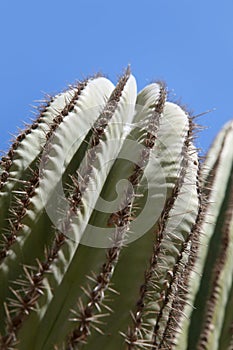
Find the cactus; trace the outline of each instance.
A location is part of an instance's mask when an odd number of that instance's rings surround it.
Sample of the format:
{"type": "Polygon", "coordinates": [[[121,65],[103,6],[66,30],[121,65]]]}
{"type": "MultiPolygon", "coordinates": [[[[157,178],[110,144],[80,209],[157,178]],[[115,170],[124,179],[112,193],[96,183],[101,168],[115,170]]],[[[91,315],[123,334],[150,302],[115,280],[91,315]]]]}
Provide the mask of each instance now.
{"type": "Polygon", "coordinates": [[[211,349],[229,350],[233,348],[233,256],[233,188],[232,177],[233,155],[233,122],[228,123],[218,135],[203,163],[194,144],[197,127],[195,120],[184,108],[167,100],[167,89],[163,82],[152,83],[138,93],[135,79],[128,68],[115,86],[105,77],[98,75],[77,83],[54,97],[48,97],[39,110],[37,119],[16,137],[7,153],[2,157],[0,165],[0,222],[1,226],[0,265],[0,349],[39,350],[64,349],[109,350],[160,349],[211,349]]]}

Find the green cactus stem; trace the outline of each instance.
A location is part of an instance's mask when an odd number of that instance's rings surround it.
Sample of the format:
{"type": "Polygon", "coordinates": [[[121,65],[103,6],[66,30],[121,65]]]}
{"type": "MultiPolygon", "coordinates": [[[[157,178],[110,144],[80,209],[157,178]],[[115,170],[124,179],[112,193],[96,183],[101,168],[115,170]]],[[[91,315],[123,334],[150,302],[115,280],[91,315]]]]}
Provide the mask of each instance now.
{"type": "Polygon", "coordinates": [[[16,138],[7,154],[3,156],[0,165],[0,301],[0,349],[71,350],[80,349],[84,350],[103,349],[117,350],[158,349],[184,350],[188,349],[231,350],[233,341],[232,332],[233,220],[232,174],[233,154],[230,146],[233,142],[232,122],[226,125],[215,140],[203,164],[200,160],[194,141],[195,124],[192,117],[180,106],[167,100],[167,89],[163,82],[152,83],[138,93],[135,79],[128,68],[115,86],[107,79],[99,75],[87,79],[48,99],[34,122],[16,138]]]}
{"type": "Polygon", "coordinates": [[[230,342],[232,332],[230,327],[233,320],[232,313],[230,309],[226,307],[228,301],[231,297],[230,291],[231,289],[233,276],[232,243],[232,215],[233,211],[232,204],[232,183],[233,155],[231,150],[231,146],[233,141],[233,125],[230,121],[219,134],[211,148],[207,156],[203,169],[203,181],[206,195],[209,203],[207,207],[205,218],[200,228],[202,249],[200,250],[199,257],[197,264],[197,271],[202,274],[202,278],[198,287],[198,292],[194,306],[190,327],[189,346],[199,349],[228,349],[230,342]],[[224,341],[222,334],[223,330],[221,325],[225,324],[224,337],[224,341]],[[226,318],[229,322],[226,324],[226,318]]]}

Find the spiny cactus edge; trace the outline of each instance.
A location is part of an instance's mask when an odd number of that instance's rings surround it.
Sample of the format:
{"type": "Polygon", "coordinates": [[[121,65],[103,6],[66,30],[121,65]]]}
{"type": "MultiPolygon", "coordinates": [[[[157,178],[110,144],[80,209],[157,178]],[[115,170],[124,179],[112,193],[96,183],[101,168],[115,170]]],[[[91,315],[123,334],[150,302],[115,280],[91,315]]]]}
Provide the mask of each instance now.
{"type": "Polygon", "coordinates": [[[78,83],[54,97],[50,97],[40,109],[37,119],[17,136],[9,150],[0,161],[0,209],[1,236],[0,259],[1,302],[0,315],[0,349],[112,349],[212,349],[229,350],[233,348],[233,278],[233,189],[232,176],[233,154],[231,147],[233,143],[233,123],[229,122],[221,131],[202,162],[194,145],[196,126],[194,118],[178,105],[167,101],[167,90],[163,82],[150,84],[137,94],[136,82],[128,68],[115,87],[107,78],[97,75],[78,83]]]}

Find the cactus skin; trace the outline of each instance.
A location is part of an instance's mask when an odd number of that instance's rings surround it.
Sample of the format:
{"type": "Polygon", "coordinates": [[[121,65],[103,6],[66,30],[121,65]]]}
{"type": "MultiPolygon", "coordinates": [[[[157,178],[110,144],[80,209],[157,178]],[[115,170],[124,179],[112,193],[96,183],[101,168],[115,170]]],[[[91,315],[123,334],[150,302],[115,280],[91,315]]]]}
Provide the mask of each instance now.
{"type": "Polygon", "coordinates": [[[200,258],[197,262],[197,268],[202,274],[202,278],[198,287],[199,289],[194,305],[194,309],[190,326],[189,344],[190,348],[205,349],[232,349],[232,343],[233,333],[232,329],[233,321],[233,316],[231,307],[232,303],[233,267],[233,258],[232,254],[233,248],[233,185],[233,153],[231,149],[233,140],[233,123],[229,122],[224,127],[217,137],[208,153],[202,172],[202,179],[204,191],[209,203],[206,209],[205,217],[200,228],[200,232],[202,232],[200,243],[202,244],[199,254],[200,258]]]}
{"type": "Polygon", "coordinates": [[[228,123],[219,134],[209,151],[204,163],[200,162],[197,151],[193,144],[195,125],[192,118],[180,106],[167,101],[166,88],[162,82],[150,84],[137,94],[136,82],[128,68],[115,87],[109,80],[98,75],[71,86],[64,92],[47,100],[34,123],[18,136],[0,163],[0,283],[0,334],[0,349],[38,350],[65,349],[109,349],[113,350],[158,349],[210,349],[231,350],[233,345],[233,256],[233,184],[232,180],[233,158],[233,123],[228,123]],[[67,199],[64,203],[54,195],[60,188],[60,176],[67,199]],[[55,224],[50,215],[51,203],[59,219],[55,224]],[[128,179],[124,188],[116,187],[121,179],[128,179]],[[107,212],[99,210],[103,204],[101,198],[107,201],[107,212]],[[111,240],[104,237],[104,229],[111,233],[111,240]],[[118,188],[118,206],[114,205],[118,188]]]}

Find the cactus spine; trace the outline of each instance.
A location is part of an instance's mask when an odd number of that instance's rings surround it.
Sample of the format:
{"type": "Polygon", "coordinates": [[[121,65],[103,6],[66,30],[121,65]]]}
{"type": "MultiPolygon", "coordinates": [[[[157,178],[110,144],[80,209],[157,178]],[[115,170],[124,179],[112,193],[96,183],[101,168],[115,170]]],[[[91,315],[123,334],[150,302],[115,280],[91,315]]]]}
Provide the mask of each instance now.
{"type": "Polygon", "coordinates": [[[1,302],[0,315],[0,349],[70,349],[129,349],[219,349],[232,349],[232,277],[233,201],[232,175],[233,154],[230,147],[233,141],[232,123],[227,124],[216,139],[204,163],[200,162],[193,140],[196,127],[192,117],[178,105],[167,101],[166,87],[160,82],[150,84],[137,94],[136,82],[128,68],[115,87],[107,78],[95,76],[68,88],[65,92],[50,98],[40,110],[38,119],[16,138],[7,154],[2,157],[0,179],[0,209],[1,236],[0,259],[1,302]]]}

